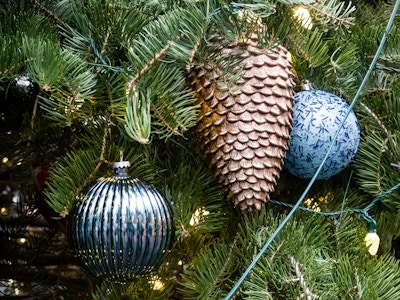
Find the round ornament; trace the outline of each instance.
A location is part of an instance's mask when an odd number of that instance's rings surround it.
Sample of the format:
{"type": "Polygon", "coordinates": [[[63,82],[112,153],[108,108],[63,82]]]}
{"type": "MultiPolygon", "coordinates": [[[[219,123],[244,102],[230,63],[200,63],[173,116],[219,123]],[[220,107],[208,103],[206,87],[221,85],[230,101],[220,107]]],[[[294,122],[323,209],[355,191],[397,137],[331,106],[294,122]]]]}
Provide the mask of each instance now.
{"type": "MultiPolygon", "coordinates": [[[[295,94],[295,98],[293,128],[290,137],[290,142],[285,161],[285,168],[292,174],[301,178],[312,178],[316,172],[323,160],[339,127],[343,121],[350,108],[346,101],[335,95],[321,90],[312,90],[305,90],[295,94]]],[[[360,130],[358,122],[353,110],[351,110],[341,129],[330,153],[317,179],[326,179],[341,172],[351,161],[356,154],[360,138],[360,130]]]]}
{"type": "Polygon", "coordinates": [[[26,74],[21,74],[11,80],[6,89],[4,99],[0,99],[0,114],[3,118],[0,118],[0,132],[5,132],[13,130],[20,127],[20,126],[25,114],[31,115],[34,108],[35,102],[40,90],[39,85],[35,82],[26,74]]]}
{"type": "Polygon", "coordinates": [[[173,215],[168,203],[156,188],[142,181],[127,174],[127,168],[130,162],[118,162],[115,167],[116,172],[113,176],[99,179],[94,183],[88,186],[70,210],[68,226],[68,234],[70,243],[85,268],[95,276],[108,281],[123,282],[131,279],[138,275],[149,273],[161,265],[171,245],[174,234],[173,215]]]}
{"type": "Polygon", "coordinates": [[[24,100],[33,102],[38,94],[39,92],[39,88],[38,84],[33,81],[27,74],[22,74],[16,77],[15,77],[11,84],[12,92],[14,96],[22,98],[24,100]]]}

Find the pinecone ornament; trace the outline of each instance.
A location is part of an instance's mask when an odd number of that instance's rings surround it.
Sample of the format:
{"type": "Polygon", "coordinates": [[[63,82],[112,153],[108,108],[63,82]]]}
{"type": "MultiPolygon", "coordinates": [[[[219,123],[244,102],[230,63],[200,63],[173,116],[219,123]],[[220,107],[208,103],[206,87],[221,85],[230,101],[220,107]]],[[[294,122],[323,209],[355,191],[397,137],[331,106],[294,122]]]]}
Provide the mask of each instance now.
{"type": "Polygon", "coordinates": [[[274,190],[281,171],[288,146],[292,123],[294,100],[294,84],[290,58],[286,49],[280,45],[273,49],[268,50],[258,47],[256,34],[244,43],[237,43],[222,49],[221,55],[239,55],[242,59],[236,69],[242,68],[240,78],[234,82],[228,78],[211,62],[207,62],[191,67],[188,77],[190,86],[196,93],[201,109],[197,123],[196,132],[206,159],[214,170],[216,175],[234,202],[243,211],[249,211],[260,210],[274,190]]]}

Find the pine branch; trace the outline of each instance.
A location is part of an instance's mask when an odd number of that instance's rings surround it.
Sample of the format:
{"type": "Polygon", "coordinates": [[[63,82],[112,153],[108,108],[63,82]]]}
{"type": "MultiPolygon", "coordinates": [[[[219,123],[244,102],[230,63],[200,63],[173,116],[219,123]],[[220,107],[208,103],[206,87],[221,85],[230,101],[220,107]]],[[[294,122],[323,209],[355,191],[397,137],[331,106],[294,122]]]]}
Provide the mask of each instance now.
{"type": "Polygon", "coordinates": [[[338,283],[338,292],[347,297],[356,297],[368,299],[395,299],[400,296],[399,279],[397,275],[399,268],[398,261],[393,257],[386,255],[373,259],[367,259],[352,261],[350,257],[346,255],[339,258],[336,264],[334,273],[336,282],[338,283]]]}
{"type": "Polygon", "coordinates": [[[25,66],[33,61],[37,61],[39,57],[34,55],[30,55],[27,53],[32,53],[36,48],[39,41],[45,41],[53,45],[57,42],[57,36],[55,26],[35,11],[29,10],[19,12],[19,14],[11,14],[9,13],[2,15],[0,10],[0,17],[1,21],[0,28],[0,76],[6,76],[10,78],[21,71],[26,72],[25,66]],[[26,44],[27,41],[36,42],[36,44],[26,44]]]}
{"type": "MultiPolygon", "coordinates": [[[[330,242],[328,236],[332,236],[331,229],[326,226],[330,219],[325,219],[308,214],[304,215],[300,213],[290,221],[275,239],[263,256],[254,267],[250,276],[244,281],[243,294],[254,299],[267,299],[276,294],[288,299],[299,299],[299,275],[293,281],[293,266],[287,263],[288,257],[294,257],[296,262],[301,262],[300,272],[306,283],[306,287],[303,287],[322,299],[330,299],[336,295],[340,296],[342,292],[337,292],[337,283],[333,275],[336,270],[336,259],[346,254],[339,252],[335,244],[330,242]],[[323,225],[323,229],[316,224],[317,223],[323,225]],[[316,217],[313,221],[309,219],[316,217]],[[315,226],[319,227],[316,231],[315,226]]],[[[272,213],[259,220],[256,219],[246,223],[240,236],[247,236],[251,235],[260,248],[279,223],[279,219],[274,218],[272,213]],[[260,222],[258,226],[256,221],[260,222]]],[[[343,246],[343,251],[356,256],[365,257],[359,253],[367,250],[361,243],[360,232],[356,229],[349,232],[345,229],[346,235],[340,235],[339,239],[343,246]]],[[[243,256],[248,257],[249,255],[242,246],[243,256]]],[[[303,293],[305,300],[308,293],[303,293]]],[[[352,224],[353,220],[348,223],[352,224]]]]}
{"type": "Polygon", "coordinates": [[[85,58],[87,56],[90,50],[90,43],[87,37],[82,33],[80,33],[67,24],[66,26],[60,27],[60,35],[63,37],[64,41],[64,48],[72,53],[82,54],[85,58]]]}
{"type": "Polygon", "coordinates": [[[150,93],[149,88],[144,92],[134,89],[130,91],[127,102],[126,109],[125,123],[124,127],[125,131],[130,138],[142,144],[147,144],[149,141],[151,130],[150,99],[150,93]]]}
{"type": "Polygon", "coordinates": [[[354,17],[350,15],[355,12],[356,9],[351,2],[347,3],[342,1],[334,0],[327,1],[316,1],[311,5],[307,5],[308,8],[316,13],[316,18],[323,26],[330,25],[334,26],[335,31],[342,26],[348,28],[354,24],[354,17]]]}
{"type": "MultiPolygon", "coordinates": [[[[145,74],[155,62],[159,60],[160,58],[164,56],[170,47],[169,43],[168,45],[167,43],[159,52],[154,55],[154,58],[153,58],[145,65],[143,67],[127,84],[127,89],[130,90],[134,87],[134,85],[141,75],[145,74]]],[[[134,56],[136,55],[132,53],[131,55],[134,56]]]]}
{"type": "MultiPolygon", "coordinates": [[[[223,212],[224,204],[219,188],[214,181],[214,176],[209,169],[205,169],[198,165],[194,165],[190,158],[185,156],[179,156],[179,163],[171,166],[171,162],[165,162],[160,167],[166,170],[163,174],[162,180],[167,198],[174,203],[173,208],[176,227],[176,239],[184,242],[189,236],[211,238],[212,234],[224,228],[226,217],[223,212]],[[185,179],[191,178],[190,183],[185,179]]],[[[175,162],[178,155],[177,151],[174,151],[175,162]]],[[[208,240],[202,240],[204,244],[208,240]]]]}
{"type": "Polygon", "coordinates": [[[55,212],[59,213],[61,217],[67,217],[69,210],[77,196],[80,194],[84,187],[90,183],[99,170],[102,164],[106,162],[104,158],[106,149],[106,140],[108,132],[108,127],[105,127],[102,142],[101,152],[98,154],[96,150],[91,149],[78,151],[73,154],[69,154],[59,162],[59,165],[54,168],[51,172],[49,183],[44,192],[48,199],[47,201],[50,206],[55,212]]]}
{"type": "Polygon", "coordinates": [[[383,176],[381,172],[382,167],[383,163],[383,155],[386,149],[386,144],[380,137],[375,134],[371,134],[370,136],[365,137],[365,142],[362,142],[359,147],[356,162],[355,160],[355,165],[360,182],[360,186],[363,188],[365,192],[369,192],[373,195],[377,195],[384,191],[381,180],[383,176]]]}
{"type": "Polygon", "coordinates": [[[376,114],[365,104],[363,102],[359,102],[359,103],[364,110],[365,111],[375,120],[378,125],[382,130],[385,134],[387,139],[391,136],[390,135],[387,128],[386,127],[376,114]]]}
{"type": "Polygon", "coordinates": [[[95,105],[101,104],[97,102],[103,102],[104,96],[105,94],[107,99],[108,103],[104,103],[104,109],[110,112],[110,116],[117,119],[117,121],[121,123],[125,121],[126,111],[127,97],[129,94],[129,90],[126,89],[126,76],[124,73],[117,72],[113,73],[106,73],[102,76],[99,77],[99,83],[95,92],[93,101],[95,105]]]}
{"type": "Polygon", "coordinates": [[[183,69],[187,64],[199,39],[205,30],[206,22],[204,14],[195,6],[190,5],[185,9],[177,7],[163,15],[160,16],[149,23],[128,47],[128,59],[135,74],[126,87],[131,88],[135,82],[149,70],[151,66],[161,59],[165,57],[166,61],[175,63],[175,65],[182,64],[183,69]]]}
{"type": "Polygon", "coordinates": [[[218,274],[215,278],[212,284],[206,293],[206,295],[211,295],[215,286],[217,286],[222,278],[224,277],[224,275],[227,271],[233,259],[233,250],[235,245],[236,247],[237,237],[235,237],[235,238],[231,244],[228,251],[225,262],[220,270],[218,274]]]}
{"type": "Polygon", "coordinates": [[[304,292],[305,293],[301,294],[298,298],[300,299],[304,299],[302,298],[309,300],[316,299],[320,299],[320,297],[311,292],[311,290],[307,287],[307,283],[300,269],[300,264],[293,256],[289,256],[290,262],[295,271],[297,277],[296,279],[299,283],[304,292]]]}
{"type": "Polygon", "coordinates": [[[60,1],[56,9],[61,17],[69,22],[60,28],[64,38],[65,47],[71,51],[82,55],[86,58],[88,62],[99,67],[104,70],[124,71],[118,67],[125,58],[125,50],[130,47],[131,42],[140,32],[147,21],[142,9],[130,3],[128,8],[124,5],[112,4],[105,5],[99,1],[95,1],[89,5],[85,5],[78,1],[66,2],[60,1]]]}
{"type": "MultiPolygon", "coordinates": [[[[176,135],[179,134],[179,128],[177,127],[172,127],[168,122],[163,116],[163,114],[161,114],[158,108],[154,105],[152,105],[151,108],[159,122],[161,126],[161,128],[165,128],[171,133],[176,135]]],[[[186,127],[181,124],[177,124],[182,127],[182,129],[186,131],[187,129],[186,127]]]]}
{"type": "Polygon", "coordinates": [[[400,296],[400,279],[398,273],[400,269],[398,260],[393,257],[388,255],[384,255],[377,261],[371,260],[367,262],[367,267],[371,267],[375,269],[371,274],[373,275],[368,278],[376,291],[379,299],[395,299],[400,296]]]}
{"type": "Polygon", "coordinates": [[[198,256],[193,262],[193,267],[187,270],[182,276],[182,281],[180,290],[185,297],[185,299],[202,299],[206,300],[211,299],[221,299],[225,295],[223,291],[226,283],[238,267],[237,263],[232,250],[237,241],[235,238],[229,246],[224,244],[216,244],[214,248],[206,250],[206,251],[198,256]]]}
{"type": "Polygon", "coordinates": [[[15,42],[5,36],[0,36],[0,57],[5,59],[0,59],[0,82],[2,77],[9,76],[9,77],[13,74],[17,73],[19,69],[31,60],[29,59],[24,60],[21,56],[21,54],[19,51],[15,51],[12,47],[8,46],[11,45],[15,42]]]}
{"type": "Polygon", "coordinates": [[[40,82],[45,89],[51,92],[49,98],[42,96],[41,108],[46,111],[49,118],[65,126],[69,126],[73,123],[74,119],[84,115],[84,111],[82,109],[82,115],[79,111],[86,101],[95,91],[97,81],[90,68],[87,69],[85,64],[81,57],[66,50],[59,56],[53,56],[53,63],[58,65],[54,66],[57,70],[53,73],[35,69],[37,68],[49,68],[53,66],[49,59],[49,65],[38,65],[32,66],[31,73],[37,76],[33,78],[40,78],[40,82]],[[41,78],[42,74],[48,74],[49,78],[41,78]]]}
{"type": "Polygon", "coordinates": [[[318,32],[318,29],[315,29],[311,31],[300,30],[293,35],[290,35],[288,38],[291,45],[292,43],[292,47],[297,52],[299,56],[306,60],[309,67],[312,68],[318,67],[326,63],[329,59],[328,49],[327,45],[323,41],[323,33],[318,32]],[[298,38],[300,34],[301,38],[298,38]]]}
{"type": "Polygon", "coordinates": [[[41,3],[40,2],[39,0],[30,0],[31,2],[48,16],[52,19],[59,25],[65,25],[65,23],[51,10],[41,3]]]}
{"type": "Polygon", "coordinates": [[[151,101],[150,106],[152,113],[152,131],[162,139],[166,139],[173,135],[178,135],[182,133],[195,125],[198,107],[194,104],[196,100],[188,89],[181,69],[170,66],[166,64],[157,64],[148,73],[146,77],[141,78],[141,80],[138,84],[137,88],[145,87],[148,92],[149,101],[151,101]]]}
{"type": "Polygon", "coordinates": [[[327,66],[326,73],[324,80],[330,79],[330,82],[334,82],[338,95],[343,95],[342,97],[349,99],[353,96],[354,92],[358,87],[359,82],[358,81],[357,71],[360,67],[360,63],[358,59],[358,54],[359,50],[355,44],[351,41],[341,41],[341,44],[338,48],[336,44],[332,46],[336,48],[330,56],[330,60],[327,66]]]}

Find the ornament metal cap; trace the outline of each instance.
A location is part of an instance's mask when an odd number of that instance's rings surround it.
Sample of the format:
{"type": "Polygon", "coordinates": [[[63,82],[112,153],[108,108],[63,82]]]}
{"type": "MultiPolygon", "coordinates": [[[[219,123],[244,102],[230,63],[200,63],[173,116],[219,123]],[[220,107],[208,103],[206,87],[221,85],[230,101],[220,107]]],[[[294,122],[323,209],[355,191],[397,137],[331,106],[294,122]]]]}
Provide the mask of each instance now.
{"type": "Polygon", "coordinates": [[[115,162],[113,163],[113,167],[115,170],[120,169],[128,169],[126,168],[130,167],[130,162],[128,161],[124,161],[123,158],[124,158],[123,155],[123,151],[120,151],[120,160],[119,162],[115,162]]]}
{"type": "Polygon", "coordinates": [[[303,91],[312,90],[313,90],[313,88],[311,84],[308,80],[305,80],[302,84],[301,86],[303,91]]]}
{"type": "Polygon", "coordinates": [[[130,162],[128,161],[122,161],[118,162],[114,162],[113,164],[113,168],[116,169],[122,168],[126,168],[130,167],[130,162]]]}

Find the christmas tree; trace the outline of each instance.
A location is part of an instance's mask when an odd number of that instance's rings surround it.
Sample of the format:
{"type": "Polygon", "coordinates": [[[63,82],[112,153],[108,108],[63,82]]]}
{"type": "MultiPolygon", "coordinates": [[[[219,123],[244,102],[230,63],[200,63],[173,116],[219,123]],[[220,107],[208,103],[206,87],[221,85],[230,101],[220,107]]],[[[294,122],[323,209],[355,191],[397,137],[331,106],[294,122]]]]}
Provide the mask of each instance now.
{"type": "MultiPolygon", "coordinates": [[[[400,299],[400,279],[398,249],[400,194],[398,190],[400,161],[399,140],[400,87],[399,72],[400,33],[396,23],[399,1],[250,1],[233,2],[221,0],[195,1],[70,0],[0,0],[0,215],[0,296],[8,299],[400,299]],[[145,272],[134,271],[124,280],[97,276],[96,269],[108,268],[117,275],[113,262],[134,256],[129,249],[113,249],[119,239],[136,238],[139,233],[111,237],[114,229],[126,226],[125,214],[108,217],[119,205],[113,203],[95,208],[100,220],[82,215],[75,205],[91,202],[86,189],[94,182],[113,178],[113,162],[130,161],[126,176],[154,186],[170,207],[173,223],[168,228],[154,220],[147,221],[172,238],[163,251],[163,262],[145,272]],[[73,224],[96,250],[104,246],[103,252],[83,252],[80,244],[72,239],[73,224]],[[319,96],[311,102],[302,91],[303,83],[310,83],[319,96]],[[304,99],[306,115],[316,113],[313,118],[299,117],[298,105],[304,99]],[[326,108],[328,99],[333,106],[322,119],[316,112],[326,108]],[[345,123],[354,113],[353,130],[348,132],[345,123]],[[295,130],[307,127],[297,146],[292,144],[300,134],[295,130]],[[98,234],[89,227],[105,220],[98,234]],[[88,262],[92,259],[98,263],[94,269],[88,262]],[[79,227],[83,219],[91,224],[79,227]],[[330,129],[330,119],[338,126],[330,129]],[[103,245],[110,237],[114,243],[103,245]],[[329,139],[321,140],[326,131],[329,139]]],[[[147,185],[139,185],[139,194],[154,198],[147,185]]],[[[146,236],[147,246],[164,234],[146,236]]],[[[115,199],[116,191],[110,189],[105,196],[115,199]]],[[[141,256],[151,257],[148,247],[141,256]]]]}

